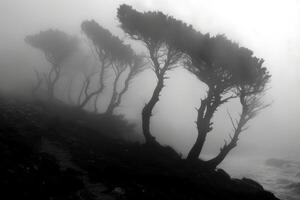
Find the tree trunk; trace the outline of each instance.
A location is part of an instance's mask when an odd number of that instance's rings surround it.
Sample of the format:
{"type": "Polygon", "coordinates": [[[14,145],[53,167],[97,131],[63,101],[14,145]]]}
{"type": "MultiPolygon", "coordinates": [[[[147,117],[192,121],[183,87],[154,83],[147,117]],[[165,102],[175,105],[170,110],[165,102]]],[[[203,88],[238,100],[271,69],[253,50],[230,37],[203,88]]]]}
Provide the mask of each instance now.
{"type": "Polygon", "coordinates": [[[114,113],[113,112],[116,106],[117,96],[118,98],[117,88],[117,84],[120,77],[121,73],[117,73],[119,74],[116,74],[116,77],[114,81],[113,87],[113,91],[111,99],[109,104],[105,113],[106,114],[110,115],[114,113]]]}
{"type": "Polygon", "coordinates": [[[227,155],[236,145],[230,144],[228,145],[224,145],[223,149],[222,147],[218,155],[210,160],[206,161],[205,163],[209,168],[214,169],[224,160],[227,155]]]}
{"type": "Polygon", "coordinates": [[[202,132],[198,132],[197,140],[196,141],[189,153],[188,152],[187,160],[192,161],[197,160],[201,152],[205,142],[207,134],[207,132],[203,131],[202,132]]]}
{"type": "Polygon", "coordinates": [[[94,104],[94,112],[97,113],[98,113],[98,101],[100,94],[99,92],[95,97],[94,104]]]}
{"type": "Polygon", "coordinates": [[[79,105],[79,108],[83,108],[89,101],[92,97],[100,93],[101,93],[104,88],[102,87],[101,87],[96,91],[91,93],[87,96],[86,97],[83,102],[79,105]]]}
{"type": "Polygon", "coordinates": [[[189,153],[187,157],[187,160],[192,161],[197,160],[203,148],[206,138],[207,134],[212,130],[212,125],[211,120],[217,108],[220,104],[219,101],[219,97],[213,95],[213,90],[209,89],[207,97],[205,99],[201,100],[201,104],[199,109],[198,110],[197,123],[196,121],[198,134],[197,139],[195,143],[189,153]]]}
{"type": "Polygon", "coordinates": [[[152,115],[152,111],[154,107],[159,100],[159,96],[161,91],[164,86],[164,79],[162,74],[159,78],[158,76],[158,81],[151,98],[147,104],[144,107],[142,111],[142,126],[143,132],[146,142],[146,144],[157,144],[155,137],[152,136],[150,130],[150,119],[152,115]]]}
{"type": "Polygon", "coordinates": [[[99,82],[100,88],[97,90],[89,94],[86,93],[88,93],[87,90],[89,88],[85,88],[85,94],[86,94],[85,98],[81,104],[80,102],[79,108],[83,108],[89,101],[92,97],[96,95],[99,96],[99,95],[104,89],[104,70],[106,66],[105,65],[105,61],[106,60],[102,61],[102,65],[100,73],[99,82]]]}
{"type": "Polygon", "coordinates": [[[124,87],[119,94],[116,101],[115,106],[116,107],[118,107],[120,105],[123,95],[125,94],[129,87],[129,82],[131,78],[131,75],[129,74],[125,81],[124,86],[124,87]]]}
{"type": "Polygon", "coordinates": [[[219,154],[215,157],[210,160],[206,161],[206,163],[205,163],[208,167],[213,169],[217,167],[225,158],[231,150],[237,146],[237,141],[238,143],[239,136],[242,131],[242,127],[246,124],[247,120],[245,118],[246,109],[244,108],[243,107],[243,111],[240,117],[240,119],[237,125],[237,127],[234,127],[235,131],[233,136],[230,141],[228,145],[225,140],[225,145],[221,148],[219,154]]]}

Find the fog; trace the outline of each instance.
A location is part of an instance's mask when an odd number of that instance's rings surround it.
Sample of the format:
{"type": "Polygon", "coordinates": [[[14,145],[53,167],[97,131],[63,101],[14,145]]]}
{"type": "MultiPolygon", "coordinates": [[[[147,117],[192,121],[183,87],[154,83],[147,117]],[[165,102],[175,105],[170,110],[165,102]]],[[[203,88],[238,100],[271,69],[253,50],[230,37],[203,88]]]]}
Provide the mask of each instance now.
{"type": "MultiPolygon", "coordinates": [[[[265,65],[270,71],[272,78],[264,101],[273,104],[260,113],[249,125],[249,129],[242,133],[237,147],[231,152],[230,156],[237,155],[272,157],[291,159],[300,159],[300,136],[299,132],[300,106],[298,102],[300,95],[298,87],[300,83],[300,55],[300,2],[295,0],[261,1],[257,0],[241,1],[210,1],[188,0],[180,1],[162,0],[127,1],[115,0],[29,0],[24,1],[16,0],[0,0],[0,87],[2,91],[12,91],[25,92],[35,81],[34,68],[40,70],[48,70],[49,66],[41,52],[33,48],[23,41],[26,36],[51,28],[60,30],[80,38],[84,38],[80,28],[81,21],[93,19],[101,25],[133,46],[136,51],[144,51],[139,42],[132,42],[121,29],[116,14],[118,6],[122,3],[130,4],[139,11],[158,10],[192,25],[203,33],[217,34],[222,33],[232,40],[254,51],[255,56],[265,59],[265,65]]],[[[195,140],[197,134],[195,122],[196,116],[195,108],[199,106],[201,97],[205,94],[205,86],[198,81],[196,77],[182,68],[178,68],[168,73],[169,78],[162,92],[160,100],[154,109],[151,121],[151,129],[154,136],[162,143],[173,147],[184,155],[188,152],[195,140]]],[[[142,108],[148,101],[155,85],[155,75],[150,71],[146,71],[136,77],[117,112],[125,115],[127,119],[136,123],[140,127],[140,115],[142,108]]],[[[241,108],[233,101],[222,106],[214,117],[215,127],[208,137],[204,152],[208,156],[216,154],[231,130],[231,124],[226,111],[229,110],[234,117],[239,113],[241,108]]],[[[104,99],[103,104],[99,105],[99,111],[106,104],[104,99]]],[[[66,79],[60,81],[59,86],[63,86],[66,79]]],[[[63,93],[62,87],[57,93],[63,93]]]]}

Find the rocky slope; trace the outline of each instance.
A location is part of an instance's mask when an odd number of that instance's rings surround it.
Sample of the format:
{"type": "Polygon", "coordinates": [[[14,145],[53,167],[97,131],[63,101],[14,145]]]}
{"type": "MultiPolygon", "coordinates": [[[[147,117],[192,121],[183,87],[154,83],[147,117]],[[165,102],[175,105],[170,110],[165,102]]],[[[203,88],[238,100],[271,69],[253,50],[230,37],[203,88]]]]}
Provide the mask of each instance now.
{"type": "Polygon", "coordinates": [[[55,200],[74,199],[78,200],[115,199],[129,200],[133,199],[154,200],[164,199],[181,200],[186,199],[191,200],[195,199],[208,200],[216,199],[245,200],[274,200],[278,199],[270,192],[265,191],[260,184],[250,179],[232,179],[222,168],[215,171],[204,169],[196,163],[192,165],[185,162],[175,151],[168,147],[162,147],[154,148],[124,140],[124,138],[136,138],[133,127],[120,117],[98,115],[85,112],[60,103],[26,102],[15,99],[1,98],[0,103],[0,187],[2,191],[2,198],[11,199],[47,199],[55,200]]]}

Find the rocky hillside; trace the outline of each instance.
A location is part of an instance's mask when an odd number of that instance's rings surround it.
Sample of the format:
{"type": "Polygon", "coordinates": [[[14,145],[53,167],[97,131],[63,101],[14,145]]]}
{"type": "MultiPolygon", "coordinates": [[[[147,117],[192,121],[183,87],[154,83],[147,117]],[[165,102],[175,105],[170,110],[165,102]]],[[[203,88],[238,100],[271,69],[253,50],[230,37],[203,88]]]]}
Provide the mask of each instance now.
{"type": "Polygon", "coordinates": [[[0,178],[1,198],[11,199],[92,200],[100,199],[107,200],[119,199],[126,200],[138,199],[142,200],[163,200],[167,199],[190,200],[196,199],[207,200],[217,199],[244,200],[273,200],[277,199],[271,192],[265,191],[261,185],[253,180],[245,178],[240,180],[231,178],[224,170],[220,169],[214,171],[203,169],[197,162],[192,165],[187,163],[172,149],[168,147],[159,147],[155,148],[132,142],[137,136],[134,131],[134,127],[120,117],[95,114],[85,112],[58,102],[54,103],[23,101],[11,98],[0,98],[0,157],[1,161],[0,170],[0,178]]]}

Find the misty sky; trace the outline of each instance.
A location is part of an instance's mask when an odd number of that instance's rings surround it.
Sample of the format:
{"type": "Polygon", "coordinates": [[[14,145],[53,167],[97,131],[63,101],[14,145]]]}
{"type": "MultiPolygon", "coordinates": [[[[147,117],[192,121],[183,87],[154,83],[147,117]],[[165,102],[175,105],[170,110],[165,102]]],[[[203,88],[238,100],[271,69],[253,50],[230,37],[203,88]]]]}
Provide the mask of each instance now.
{"type": "MultiPolygon", "coordinates": [[[[188,0],[181,1],[167,0],[65,0],[0,0],[0,88],[8,89],[21,87],[22,83],[31,81],[32,66],[44,68],[47,64],[41,54],[24,43],[24,36],[51,28],[56,28],[71,34],[80,35],[80,25],[83,20],[94,19],[101,25],[120,37],[125,39],[125,35],[119,27],[119,23],[116,16],[117,7],[122,3],[126,3],[141,11],[158,10],[191,24],[201,32],[214,34],[223,33],[239,44],[253,50],[256,56],[263,58],[272,76],[265,102],[273,102],[271,107],[265,110],[249,124],[250,128],[241,135],[238,146],[232,154],[264,155],[274,157],[281,157],[300,158],[300,106],[299,102],[300,92],[300,32],[300,1],[292,0],[249,0],[245,1],[188,0]]],[[[185,154],[189,150],[195,139],[196,135],[195,123],[196,115],[195,107],[199,106],[201,96],[203,96],[205,88],[195,77],[182,69],[177,69],[170,73],[170,78],[167,82],[161,96],[161,100],[155,108],[152,120],[152,132],[162,143],[171,145],[185,154]]],[[[140,110],[147,101],[155,83],[155,75],[148,71],[136,79],[119,111],[126,114],[129,119],[140,120],[140,110]]],[[[209,135],[205,150],[207,154],[216,153],[231,131],[230,122],[226,113],[227,109],[234,115],[239,112],[239,106],[234,103],[224,104],[215,117],[215,130],[209,135]]]]}

